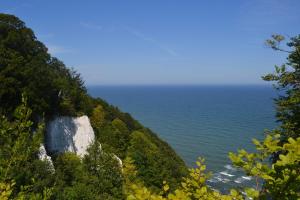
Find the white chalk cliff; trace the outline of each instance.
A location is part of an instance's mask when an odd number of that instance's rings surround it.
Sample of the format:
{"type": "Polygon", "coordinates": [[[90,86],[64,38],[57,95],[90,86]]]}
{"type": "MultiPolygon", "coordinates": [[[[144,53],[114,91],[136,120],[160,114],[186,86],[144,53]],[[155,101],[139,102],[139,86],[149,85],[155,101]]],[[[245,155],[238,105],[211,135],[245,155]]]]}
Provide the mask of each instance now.
{"type": "MultiPolygon", "coordinates": [[[[62,117],[57,117],[53,120],[47,123],[46,143],[47,151],[52,154],[57,153],[72,152],[77,154],[78,156],[82,157],[87,154],[87,150],[90,145],[95,141],[95,137],[93,129],[87,116],[75,117],[64,116],[62,117]]],[[[51,167],[54,171],[54,167],[50,156],[48,156],[44,145],[41,145],[39,153],[39,158],[42,160],[46,160],[50,162],[51,167]]],[[[122,160],[114,154],[112,158],[117,160],[120,167],[122,168],[122,160]]],[[[100,148],[101,150],[101,143],[100,148]]]]}
{"type": "Polygon", "coordinates": [[[40,146],[38,155],[39,159],[45,161],[49,163],[50,170],[53,171],[54,171],[54,167],[51,157],[47,155],[47,153],[44,145],[42,143],[41,146],[40,146]]]}
{"type": "Polygon", "coordinates": [[[47,124],[46,145],[47,149],[50,153],[54,153],[73,152],[82,157],[87,153],[87,147],[94,142],[95,138],[94,132],[89,120],[88,116],[75,117],[71,117],[65,116],[63,117],[58,117],[51,121],[47,124]]]}

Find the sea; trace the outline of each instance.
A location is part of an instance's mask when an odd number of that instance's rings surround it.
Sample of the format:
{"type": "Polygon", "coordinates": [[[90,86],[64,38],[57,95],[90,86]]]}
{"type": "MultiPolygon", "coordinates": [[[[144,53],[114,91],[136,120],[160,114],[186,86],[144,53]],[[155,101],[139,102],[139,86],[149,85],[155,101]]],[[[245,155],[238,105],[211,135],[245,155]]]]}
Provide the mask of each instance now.
{"type": "Polygon", "coordinates": [[[88,92],[94,97],[100,97],[115,106],[119,107],[122,111],[130,113],[137,120],[157,134],[161,138],[170,144],[173,149],[177,152],[189,167],[195,167],[195,163],[199,157],[204,158],[207,169],[212,175],[207,184],[214,189],[224,192],[228,192],[230,188],[238,188],[252,186],[255,184],[253,177],[249,177],[240,170],[234,167],[228,157],[228,152],[237,152],[238,149],[244,149],[248,151],[256,151],[252,142],[253,137],[261,141],[264,138],[266,130],[271,130],[276,127],[277,123],[275,117],[275,108],[273,100],[277,95],[276,91],[270,85],[226,86],[209,86],[204,86],[88,86],[88,92]]]}

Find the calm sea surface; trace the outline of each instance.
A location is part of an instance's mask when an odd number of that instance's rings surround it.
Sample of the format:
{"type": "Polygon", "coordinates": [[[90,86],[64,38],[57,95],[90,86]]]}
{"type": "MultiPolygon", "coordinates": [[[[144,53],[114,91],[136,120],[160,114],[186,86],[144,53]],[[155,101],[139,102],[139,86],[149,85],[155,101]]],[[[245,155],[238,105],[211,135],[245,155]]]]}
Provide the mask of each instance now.
{"type": "Polygon", "coordinates": [[[158,134],[161,138],[168,142],[184,160],[188,166],[194,166],[194,163],[199,156],[206,158],[207,169],[214,173],[208,184],[220,190],[226,190],[226,187],[248,185],[252,184],[251,178],[246,176],[231,166],[231,162],[228,158],[228,152],[243,148],[250,150],[254,150],[251,140],[253,138],[262,139],[264,136],[263,130],[267,129],[271,129],[276,126],[275,119],[275,111],[272,99],[277,96],[272,87],[268,86],[94,86],[88,88],[90,94],[95,97],[100,97],[112,104],[119,107],[122,111],[130,113],[134,118],[141,122],[144,126],[148,127],[158,134]]]}

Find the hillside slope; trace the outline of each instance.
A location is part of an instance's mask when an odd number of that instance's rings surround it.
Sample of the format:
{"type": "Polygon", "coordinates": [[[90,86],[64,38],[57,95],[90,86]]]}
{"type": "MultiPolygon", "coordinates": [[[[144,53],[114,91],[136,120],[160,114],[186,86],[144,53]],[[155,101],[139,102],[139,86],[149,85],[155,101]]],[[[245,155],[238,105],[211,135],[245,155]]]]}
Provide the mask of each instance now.
{"type": "MultiPolygon", "coordinates": [[[[45,45],[38,41],[32,30],[26,27],[24,23],[15,16],[0,13],[0,114],[12,122],[18,118],[13,113],[22,103],[22,94],[28,100],[26,106],[32,109],[32,113],[29,118],[33,122],[33,130],[37,129],[39,123],[43,121],[47,122],[57,116],[75,116],[88,115],[96,136],[96,143],[101,143],[105,151],[116,155],[122,159],[131,158],[137,169],[137,175],[146,185],[155,190],[163,186],[163,181],[167,181],[173,189],[176,185],[187,172],[186,166],[182,160],[167,143],[161,140],[158,136],[135,120],[127,113],[121,112],[118,108],[111,105],[99,98],[95,99],[89,96],[79,73],[72,69],[67,68],[61,61],[49,54],[45,45]]],[[[36,192],[45,186],[55,185],[55,190],[61,194],[54,198],[61,199],[67,199],[63,194],[73,195],[82,193],[82,184],[91,185],[85,192],[89,191],[93,200],[92,195],[106,191],[107,197],[120,199],[122,195],[114,190],[121,190],[122,182],[117,180],[118,170],[112,170],[111,174],[116,174],[115,178],[109,178],[110,174],[102,173],[89,174],[88,170],[92,167],[93,159],[100,155],[96,147],[91,146],[90,151],[91,155],[82,162],[74,155],[70,154],[53,156],[56,174],[43,174],[42,179],[37,178],[37,182],[41,181],[41,187],[35,188],[36,192]],[[91,186],[96,183],[103,186],[91,186]]],[[[22,176],[15,172],[8,178],[16,180],[20,187],[32,178],[33,174],[38,174],[37,169],[43,169],[36,166],[30,166],[30,175],[22,176]]],[[[101,159],[105,169],[110,169],[112,164],[102,155],[101,159]]]]}

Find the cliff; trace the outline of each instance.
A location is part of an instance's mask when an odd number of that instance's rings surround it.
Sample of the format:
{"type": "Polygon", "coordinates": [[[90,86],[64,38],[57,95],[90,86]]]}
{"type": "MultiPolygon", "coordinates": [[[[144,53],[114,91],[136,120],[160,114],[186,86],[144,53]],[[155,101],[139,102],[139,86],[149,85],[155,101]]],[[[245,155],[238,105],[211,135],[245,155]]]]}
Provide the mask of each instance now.
{"type": "Polygon", "coordinates": [[[62,117],[58,117],[51,121],[47,124],[46,145],[48,152],[52,154],[54,153],[73,152],[82,157],[87,153],[88,146],[94,142],[95,138],[94,132],[89,120],[88,116],[74,117],[70,117],[64,116],[62,117]]]}

